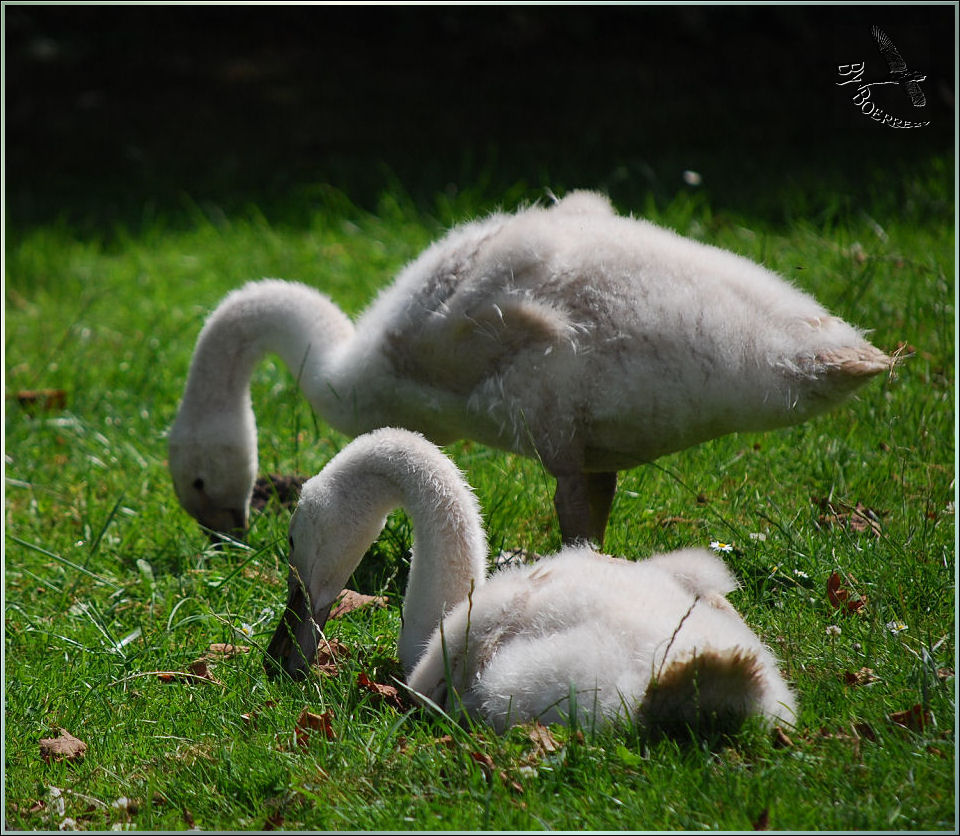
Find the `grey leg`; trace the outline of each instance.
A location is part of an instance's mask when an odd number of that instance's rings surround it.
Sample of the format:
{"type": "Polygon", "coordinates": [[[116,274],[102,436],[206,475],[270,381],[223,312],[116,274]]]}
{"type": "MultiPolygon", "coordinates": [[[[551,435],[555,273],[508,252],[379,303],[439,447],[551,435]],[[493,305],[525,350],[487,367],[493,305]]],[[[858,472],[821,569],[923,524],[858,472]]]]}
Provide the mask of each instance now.
{"type": "Polygon", "coordinates": [[[563,544],[590,542],[598,546],[602,546],[606,526],[616,488],[617,476],[616,472],[581,473],[558,475],[554,502],[559,521],[563,544]]]}

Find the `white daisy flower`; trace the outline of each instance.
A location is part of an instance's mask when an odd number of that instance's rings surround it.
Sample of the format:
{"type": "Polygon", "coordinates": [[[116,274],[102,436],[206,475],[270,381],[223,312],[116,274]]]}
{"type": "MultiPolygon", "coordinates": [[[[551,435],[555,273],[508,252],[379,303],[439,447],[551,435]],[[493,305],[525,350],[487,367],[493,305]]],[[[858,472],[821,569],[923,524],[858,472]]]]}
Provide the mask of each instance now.
{"type": "Polygon", "coordinates": [[[732,552],[734,547],[733,544],[723,542],[716,540],[710,541],[709,547],[717,553],[723,552],[728,553],[732,552]]]}

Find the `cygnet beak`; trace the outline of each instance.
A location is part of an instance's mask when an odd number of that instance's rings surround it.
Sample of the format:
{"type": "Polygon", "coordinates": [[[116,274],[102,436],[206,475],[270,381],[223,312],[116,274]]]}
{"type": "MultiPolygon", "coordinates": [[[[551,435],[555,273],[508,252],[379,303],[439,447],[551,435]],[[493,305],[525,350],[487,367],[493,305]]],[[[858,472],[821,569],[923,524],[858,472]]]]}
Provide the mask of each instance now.
{"type": "Polygon", "coordinates": [[[198,520],[205,529],[210,542],[215,545],[221,544],[228,538],[242,541],[247,529],[248,519],[246,510],[241,508],[218,509],[215,514],[206,515],[198,520]]]}
{"type": "Polygon", "coordinates": [[[264,664],[268,676],[275,677],[283,670],[296,680],[302,679],[315,659],[320,635],[330,613],[333,601],[312,611],[308,597],[300,580],[296,579],[290,586],[291,591],[283,614],[267,649],[264,664]]]}

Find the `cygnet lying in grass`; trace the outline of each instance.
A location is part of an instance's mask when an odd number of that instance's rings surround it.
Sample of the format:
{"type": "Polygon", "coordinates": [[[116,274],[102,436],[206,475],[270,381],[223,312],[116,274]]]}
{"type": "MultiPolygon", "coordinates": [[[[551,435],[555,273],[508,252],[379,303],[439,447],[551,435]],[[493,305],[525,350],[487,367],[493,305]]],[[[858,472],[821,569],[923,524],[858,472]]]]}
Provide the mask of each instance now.
{"type": "Polygon", "coordinates": [[[401,505],[411,516],[415,536],[398,650],[408,686],[426,701],[482,719],[500,731],[514,723],[530,720],[568,722],[575,711],[578,724],[601,724],[621,719],[636,720],[655,733],[734,730],[750,716],[793,722],[795,703],[772,655],[724,597],[737,583],[720,559],[705,550],[691,549],[635,562],[604,556],[585,546],[571,547],[529,566],[510,568],[486,577],[486,542],[477,501],[458,469],[436,447],[417,434],[398,429],[382,429],[355,439],[305,485],[290,527],[290,570],[288,605],[268,649],[268,670],[282,669],[299,678],[309,668],[331,606],[393,509],[401,505]]]}

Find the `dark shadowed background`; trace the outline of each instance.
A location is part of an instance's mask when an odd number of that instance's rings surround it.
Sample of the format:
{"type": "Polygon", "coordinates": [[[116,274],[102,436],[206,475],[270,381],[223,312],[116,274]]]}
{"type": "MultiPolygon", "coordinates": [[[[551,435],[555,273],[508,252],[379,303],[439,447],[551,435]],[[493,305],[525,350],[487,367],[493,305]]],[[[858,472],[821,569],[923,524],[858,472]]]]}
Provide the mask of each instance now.
{"type": "Polygon", "coordinates": [[[667,200],[683,189],[706,192],[713,208],[759,213],[776,222],[783,190],[806,191],[810,207],[886,190],[895,202],[912,175],[938,157],[948,161],[944,176],[953,178],[956,9],[951,5],[866,7],[521,6],[467,7],[193,6],[5,6],[6,223],[8,231],[58,220],[90,234],[104,234],[117,224],[134,228],[158,215],[176,220],[189,204],[230,212],[255,203],[269,216],[292,220],[310,207],[312,186],[330,183],[360,206],[374,208],[378,194],[395,187],[426,206],[436,193],[472,187],[496,201],[500,191],[521,182],[535,198],[545,188],[599,187],[634,208],[644,195],[667,200]],[[866,61],[866,78],[881,80],[887,70],[869,34],[873,23],[885,28],[910,67],[925,71],[926,108],[914,108],[899,87],[873,87],[873,101],[897,117],[932,123],[924,128],[894,130],[867,119],[851,102],[852,89],[836,87],[838,65],[866,61]],[[687,168],[702,175],[700,187],[683,182],[687,168]]]}

